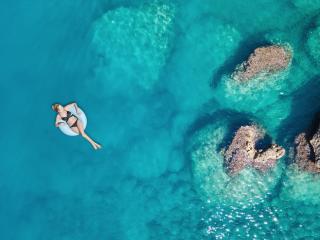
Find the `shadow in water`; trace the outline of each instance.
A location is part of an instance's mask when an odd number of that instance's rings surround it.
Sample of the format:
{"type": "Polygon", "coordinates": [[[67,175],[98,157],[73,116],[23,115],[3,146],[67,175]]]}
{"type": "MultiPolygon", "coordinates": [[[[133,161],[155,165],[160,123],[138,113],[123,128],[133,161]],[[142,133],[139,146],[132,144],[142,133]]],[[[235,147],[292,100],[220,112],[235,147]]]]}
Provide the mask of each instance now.
{"type": "Polygon", "coordinates": [[[314,116],[309,127],[306,129],[307,139],[310,140],[311,140],[313,135],[318,131],[320,124],[320,112],[317,112],[314,116]]]}
{"type": "Polygon", "coordinates": [[[261,33],[255,34],[247,38],[240,43],[238,48],[233,55],[233,56],[226,60],[224,63],[213,75],[211,83],[211,87],[213,88],[217,87],[217,86],[223,75],[231,74],[235,69],[237,65],[247,60],[251,53],[258,47],[270,45],[270,42],[266,41],[264,37],[265,33],[261,33]]]}
{"type": "Polygon", "coordinates": [[[279,128],[279,141],[288,146],[288,147],[293,146],[295,136],[302,132],[306,132],[310,136],[315,130],[318,126],[320,115],[315,113],[318,113],[320,109],[320,96],[319,92],[320,86],[320,75],[308,81],[309,82],[292,94],[291,112],[287,118],[283,120],[279,128]]]}
{"type": "MultiPolygon", "coordinates": [[[[198,131],[202,129],[211,124],[213,124],[217,121],[225,121],[228,129],[225,137],[221,143],[218,147],[221,148],[225,147],[230,144],[233,138],[236,131],[242,126],[250,125],[255,124],[260,124],[255,117],[247,113],[243,113],[228,109],[220,110],[210,114],[206,114],[200,117],[195,121],[191,125],[187,131],[184,139],[189,139],[198,131]]],[[[272,144],[272,140],[270,136],[266,133],[265,137],[257,142],[256,147],[260,149],[264,149],[268,147],[272,144]]]]}
{"type": "Polygon", "coordinates": [[[229,139],[232,139],[234,132],[241,126],[250,124],[254,122],[251,116],[247,114],[242,113],[227,109],[224,110],[219,110],[213,113],[201,116],[192,123],[186,133],[185,139],[189,139],[193,134],[211,124],[213,124],[218,121],[223,121],[227,122],[228,128],[228,132],[230,132],[231,133],[226,135],[231,135],[229,139]]]}
{"type": "Polygon", "coordinates": [[[255,145],[255,148],[258,149],[266,150],[267,149],[271,146],[272,142],[272,140],[271,136],[266,133],[266,134],[263,139],[258,140],[255,145]]]}

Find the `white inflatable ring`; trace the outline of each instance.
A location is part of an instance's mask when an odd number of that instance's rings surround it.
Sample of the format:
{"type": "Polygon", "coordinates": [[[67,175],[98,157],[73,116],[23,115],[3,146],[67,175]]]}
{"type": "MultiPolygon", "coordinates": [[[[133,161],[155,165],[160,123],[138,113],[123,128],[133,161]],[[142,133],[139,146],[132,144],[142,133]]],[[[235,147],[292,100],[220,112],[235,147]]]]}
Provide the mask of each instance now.
{"type": "MultiPolygon", "coordinates": [[[[84,130],[85,129],[87,124],[87,119],[85,114],[78,106],[78,114],[76,111],[74,106],[72,106],[69,110],[71,113],[77,117],[78,117],[78,121],[81,121],[83,125],[84,130]]],[[[59,124],[59,129],[66,135],[71,136],[75,136],[79,135],[79,134],[73,131],[68,125],[65,121],[60,121],[59,124]]]]}

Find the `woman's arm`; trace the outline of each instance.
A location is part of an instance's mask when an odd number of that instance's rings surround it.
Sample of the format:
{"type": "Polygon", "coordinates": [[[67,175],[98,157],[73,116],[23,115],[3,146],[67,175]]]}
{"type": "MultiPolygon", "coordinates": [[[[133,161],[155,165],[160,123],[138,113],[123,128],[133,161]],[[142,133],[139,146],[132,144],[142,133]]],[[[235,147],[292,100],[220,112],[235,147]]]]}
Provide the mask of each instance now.
{"type": "Polygon", "coordinates": [[[72,103],[71,103],[67,105],[64,107],[66,110],[70,110],[71,107],[74,107],[76,111],[77,115],[79,113],[78,106],[76,102],[72,103]]]}
{"type": "Polygon", "coordinates": [[[56,118],[55,125],[56,127],[60,126],[58,125],[61,124],[63,121],[60,116],[59,113],[56,118]]]}
{"type": "Polygon", "coordinates": [[[74,106],[77,114],[79,113],[78,108],[78,107],[77,103],[73,103],[74,106]]]}

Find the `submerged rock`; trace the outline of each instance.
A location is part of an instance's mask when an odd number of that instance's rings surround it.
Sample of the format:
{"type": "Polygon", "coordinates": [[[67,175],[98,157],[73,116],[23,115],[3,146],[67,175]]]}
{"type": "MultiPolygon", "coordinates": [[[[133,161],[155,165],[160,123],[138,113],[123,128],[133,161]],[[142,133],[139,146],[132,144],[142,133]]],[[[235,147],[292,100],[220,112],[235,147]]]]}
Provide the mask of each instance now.
{"type": "MultiPolygon", "coordinates": [[[[223,203],[223,204],[242,207],[254,205],[263,202],[271,193],[281,177],[283,167],[282,163],[278,164],[266,174],[261,174],[261,172],[254,167],[246,168],[241,171],[235,176],[231,176],[226,172],[224,155],[221,152],[221,146],[225,146],[225,140],[229,133],[230,127],[234,125],[236,117],[234,113],[232,116],[216,120],[211,124],[201,128],[193,134],[188,144],[188,151],[192,164],[193,182],[201,198],[209,204],[223,203]]],[[[242,151],[243,154],[250,154],[242,151]]]]}
{"type": "Polygon", "coordinates": [[[295,162],[298,166],[301,169],[309,172],[316,173],[320,173],[320,128],[318,127],[317,131],[309,137],[306,133],[302,133],[298,135],[295,139],[295,162]]]}
{"type": "Polygon", "coordinates": [[[320,64],[320,18],[316,24],[319,25],[308,33],[308,37],[306,45],[308,53],[317,64],[320,64]]]}
{"type": "Polygon", "coordinates": [[[299,9],[305,12],[317,11],[320,7],[320,0],[292,0],[293,5],[299,9]]]}
{"type": "MultiPolygon", "coordinates": [[[[175,5],[171,4],[160,3],[156,2],[141,5],[138,7],[120,7],[106,12],[102,17],[98,19],[94,25],[93,45],[97,53],[101,60],[101,65],[95,70],[104,83],[110,79],[119,79],[119,85],[125,89],[130,89],[131,84],[147,89],[151,89],[158,79],[163,66],[165,65],[171,46],[171,40],[173,36],[173,23],[175,15],[175,5]]],[[[108,88],[110,84],[107,84],[108,88]]]]}
{"type": "Polygon", "coordinates": [[[252,126],[248,126],[240,127],[237,131],[230,145],[224,154],[225,162],[228,172],[231,175],[239,173],[240,171],[249,166],[253,167],[258,170],[265,171],[269,169],[274,166],[277,160],[281,158],[285,154],[285,150],[281,147],[275,144],[271,145],[271,147],[265,150],[257,150],[255,146],[258,140],[263,139],[264,135],[265,134],[263,130],[254,125],[252,126]]]}
{"type": "Polygon", "coordinates": [[[292,53],[289,47],[284,45],[274,45],[270,46],[260,47],[255,49],[253,53],[249,56],[248,60],[238,65],[236,69],[233,73],[231,77],[236,80],[243,82],[251,80],[255,78],[260,78],[264,79],[271,75],[278,73],[286,69],[290,65],[292,57],[292,53]]]}

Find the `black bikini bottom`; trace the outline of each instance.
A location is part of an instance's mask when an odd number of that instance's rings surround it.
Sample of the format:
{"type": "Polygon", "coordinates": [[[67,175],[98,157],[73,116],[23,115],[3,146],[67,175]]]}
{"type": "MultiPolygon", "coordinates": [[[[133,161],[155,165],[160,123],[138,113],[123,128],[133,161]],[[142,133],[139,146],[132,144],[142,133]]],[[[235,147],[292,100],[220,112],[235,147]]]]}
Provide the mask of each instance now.
{"type": "Polygon", "coordinates": [[[72,128],[73,127],[77,127],[77,123],[78,119],[69,127],[72,128]]]}

